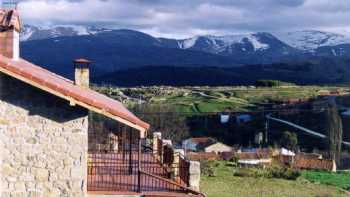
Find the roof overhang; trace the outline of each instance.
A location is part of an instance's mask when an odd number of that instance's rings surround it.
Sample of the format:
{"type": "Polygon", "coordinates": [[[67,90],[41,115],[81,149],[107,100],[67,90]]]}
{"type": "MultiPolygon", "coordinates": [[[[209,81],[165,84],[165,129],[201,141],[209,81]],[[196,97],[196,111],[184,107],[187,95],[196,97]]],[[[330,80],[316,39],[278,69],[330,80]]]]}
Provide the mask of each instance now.
{"type": "Polygon", "coordinates": [[[15,78],[28,84],[35,87],[54,95],[66,100],[70,102],[71,105],[78,105],[82,107],[115,120],[135,129],[139,131],[141,138],[144,138],[148,129],[149,129],[150,125],[140,120],[120,104],[120,103],[105,96],[89,89],[84,89],[75,85],[69,80],[48,71],[40,67],[34,65],[21,59],[20,61],[13,61],[1,55],[0,56],[0,72],[15,78]],[[118,113],[113,109],[97,107],[100,105],[95,105],[88,102],[84,102],[84,99],[78,99],[89,94],[93,94],[99,97],[100,99],[104,99],[110,102],[112,101],[119,106],[111,106],[117,108],[123,107],[122,112],[118,113]],[[58,82],[66,83],[70,87],[75,89],[72,90],[77,90],[87,94],[81,96],[74,94],[68,94],[73,92],[62,91],[64,90],[56,84],[57,88],[52,88],[54,84],[49,84],[48,79],[41,79],[37,77],[42,76],[43,73],[48,75],[58,82]],[[21,69],[21,66],[30,66],[39,71],[38,76],[26,75],[29,74],[23,71],[26,69],[21,69]]]}

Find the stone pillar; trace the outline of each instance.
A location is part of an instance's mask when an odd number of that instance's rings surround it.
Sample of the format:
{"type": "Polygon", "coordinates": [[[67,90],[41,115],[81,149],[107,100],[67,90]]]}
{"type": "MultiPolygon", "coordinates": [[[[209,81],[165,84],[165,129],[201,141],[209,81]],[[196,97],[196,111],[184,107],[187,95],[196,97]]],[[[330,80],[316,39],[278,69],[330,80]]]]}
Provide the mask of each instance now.
{"type": "Polygon", "coordinates": [[[173,161],[174,161],[172,165],[173,173],[175,179],[178,175],[179,176],[180,159],[183,155],[184,157],[184,149],[175,149],[174,151],[174,155],[173,155],[174,157],[173,161]]]}
{"type": "Polygon", "coordinates": [[[189,187],[194,190],[199,191],[200,191],[200,172],[201,174],[200,166],[200,162],[196,161],[190,161],[189,176],[189,187]]]}
{"type": "Polygon", "coordinates": [[[160,150],[160,147],[158,147],[158,139],[162,139],[162,134],[159,132],[154,132],[153,135],[153,153],[156,154],[158,153],[158,150],[160,150]]]}
{"type": "Polygon", "coordinates": [[[118,136],[112,133],[110,133],[108,137],[109,137],[109,151],[114,152],[118,152],[118,136]]]}

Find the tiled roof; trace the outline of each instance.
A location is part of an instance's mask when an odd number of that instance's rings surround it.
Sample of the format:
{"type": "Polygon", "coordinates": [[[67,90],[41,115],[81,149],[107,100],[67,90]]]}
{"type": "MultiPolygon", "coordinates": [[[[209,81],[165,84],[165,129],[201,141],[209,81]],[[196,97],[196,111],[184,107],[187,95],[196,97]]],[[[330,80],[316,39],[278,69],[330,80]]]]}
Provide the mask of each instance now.
{"type": "Polygon", "coordinates": [[[210,153],[204,152],[190,152],[186,153],[186,155],[189,160],[197,161],[208,160],[218,160],[220,159],[219,155],[213,152],[208,152],[210,153]]]}
{"type": "Polygon", "coordinates": [[[265,153],[261,152],[263,153],[245,152],[241,152],[243,153],[237,153],[236,155],[239,159],[246,160],[254,160],[263,159],[267,159],[271,158],[271,155],[269,153],[265,153]]]}
{"type": "Polygon", "coordinates": [[[193,143],[202,143],[215,142],[215,139],[214,139],[210,137],[200,137],[196,138],[190,138],[193,143]]]}
{"type": "Polygon", "coordinates": [[[149,129],[149,124],[145,123],[124,107],[121,103],[95,91],[75,85],[74,82],[33,64],[22,59],[15,61],[0,55],[0,72],[3,72],[25,82],[36,85],[40,88],[53,94],[60,96],[86,108],[93,109],[98,113],[107,114],[116,119],[121,119],[130,123],[137,128],[141,127],[145,130],[149,129]]]}

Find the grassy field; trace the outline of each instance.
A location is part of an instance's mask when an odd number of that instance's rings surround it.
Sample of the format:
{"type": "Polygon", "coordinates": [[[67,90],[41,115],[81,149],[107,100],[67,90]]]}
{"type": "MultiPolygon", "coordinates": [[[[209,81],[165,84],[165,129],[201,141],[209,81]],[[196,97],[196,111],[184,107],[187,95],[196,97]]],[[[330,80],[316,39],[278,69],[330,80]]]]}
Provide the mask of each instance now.
{"type": "Polygon", "coordinates": [[[154,104],[173,106],[177,112],[195,113],[202,112],[219,112],[228,109],[236,111],[249,111],[250,109],[254,109],[263,104],[270,103],[274,101],[281,101],[291,99],[300,99],[317,97],[321,91],[332,91],[334,90],[347,91],[347,89],[335,87],[303,86],[277,87],[269,88],[240,87],[230,87],[143,87],[127,88],[105,87],[94,87],[99,91],[112,97],[118,100],[122,100],[126,104],[131,106],[138,102],[138,99],[141,99],[147,103],[154,104]]]}
{"type": "Polygon", "coordinates": [[[330,185],[345,189],[350,190],[350,172],[342,172],[334,173],[328,172],[308,171],[303,171],[302,173],[302,177],[312,182],[318,183],[326,185],[330,185]]]}
{"type": "Polygon", "coordinates": [[[301,178],[296,181],[292,181],[280,179],[253,178],[247,177],[237,177],[233,176],[233,168],[225,165],[225,162],[220,162],[220,165],[215,169],[216,173],[215,177],[202,176],[201,181],[201,190],[209,197],[341,197],[350,196],[350,194],[334,186],[312,183],[302,178],[301,178]]]}

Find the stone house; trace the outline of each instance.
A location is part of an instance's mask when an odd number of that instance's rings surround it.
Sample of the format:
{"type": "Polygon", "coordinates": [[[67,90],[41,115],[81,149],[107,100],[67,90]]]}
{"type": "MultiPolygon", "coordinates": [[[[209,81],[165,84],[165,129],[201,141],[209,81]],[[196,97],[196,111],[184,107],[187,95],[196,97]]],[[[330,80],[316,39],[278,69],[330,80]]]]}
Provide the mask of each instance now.
{"type": "Polygon", "coordinates": [[[212,138],[208,137],[199,137],[197,138],[190,138],[182,141],[182,148],[186,151],[193,151],[197,152],[204,151],[204,147],[211,145],[217,142],[216,141],[216,140],[212,138]]]}
{"type": "Polygon", "coordinates": [[[208,137],[202,137],[198,138],[191,138],[187,139],[182,142],[182,148],[187,151],[202,152],[212,153],[213,152],[217,154],[217,153],[226,152],[230,152],[234,149],[232,147],[224,144],[212,138],[208,137]]]}
{"type": "MultiPolygon", "coordinates": [[[[145,137],[150,125],[142,121],[127,109],[119,102],[89,89],[89,61],[82,59],[74,60],[75,70],[75,80],[73,81],[60,76],[20,58],[19,33],[21,29],[21,23],[18,11],[14,9],[0,9],[0,145],[1,149],[0,160],[0,197],[20,197],[31,196],[40,197],[61,196],[74,197],[85,196],[97,193],[102,194],[114,192],[141,194],[143,190],[152,191],[148,184],[150,178],[157,179],[160,185],[164,181],[180,192],[200,194],[187,188],[188,185],[177,183],[165,177],[166,171],[154,175],[142,167],[143,162],[154,162],[154,171],[158,172],[162,165],[149,154],[143,153],[141,149],[141,141],[145,137]],[[115,140],[113,145],[108,154],[97,149],[90,150],[90,146],[96,137],[96,132],[89,130],[88,112],[100,114],[115,122],[118,126],[116,132],[106,134],[115,140]],[[133,183],[125,182],[125,180],[135,180],[133,183]],[[120,169],[121,173],[115,173],[115,169],[120,169]],[[132,185],[129,187],[122,187],[123,184],[132,185]],[[120,151],[114,147],[121,147],[120,151]]],[[[168,188],[159,188],[165,191],[168,188]]]]}
{"type": "Polygon", "coordinates": [[[260,166],[261,167],[265,167],[271,164],[272,162],[272,155],[268,154],[270,153],[260,152],[240,152],[236,153],[235,157],[238,158],[238,165],[242,167],[256,167],[260,166]]]}
{"type": "Polygon", "coordinates": [[[232,147],[227,145],[220,142],[217,142],[215,143],[205,147],[204,150],[204,152],[214,152],[218,154],[219,153],[228,152],[232,152],[233,150],[233,148],[232,147]]]}

